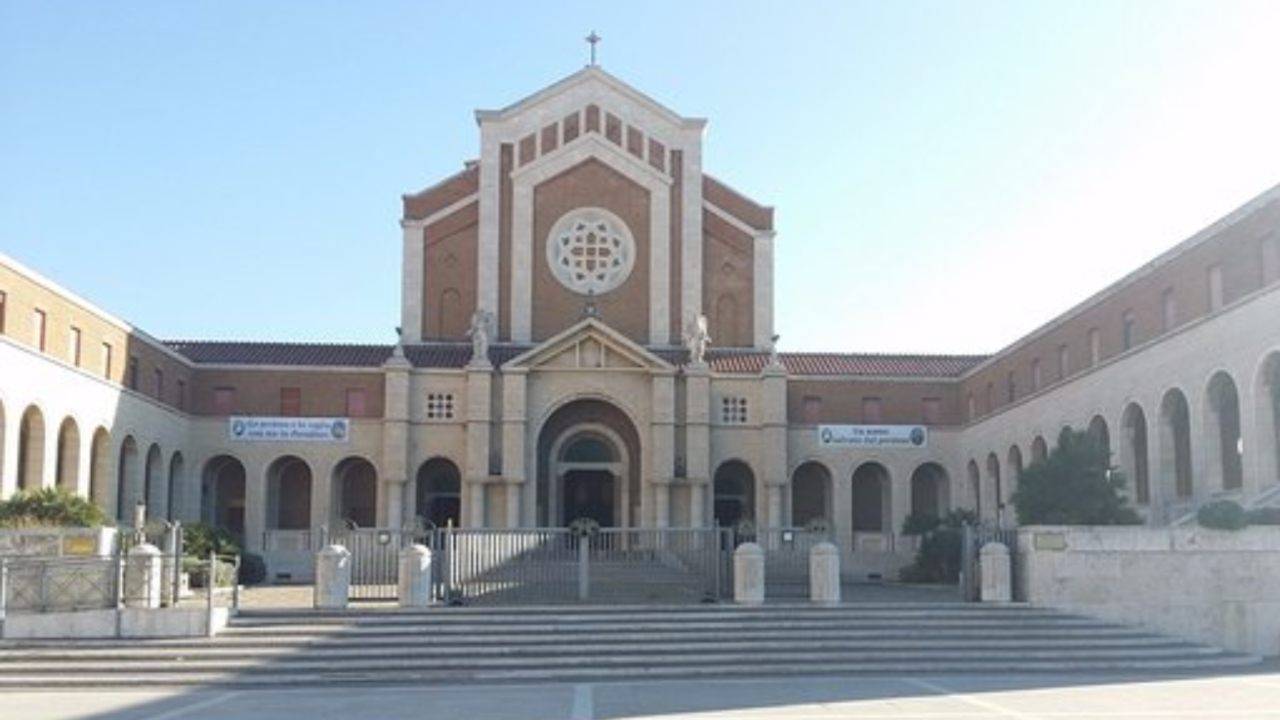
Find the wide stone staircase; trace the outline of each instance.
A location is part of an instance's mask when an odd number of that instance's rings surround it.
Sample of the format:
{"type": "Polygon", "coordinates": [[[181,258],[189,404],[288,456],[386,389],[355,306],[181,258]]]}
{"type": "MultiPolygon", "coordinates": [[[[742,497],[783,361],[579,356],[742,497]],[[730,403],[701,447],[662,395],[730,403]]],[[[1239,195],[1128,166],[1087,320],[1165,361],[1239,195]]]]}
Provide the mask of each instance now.
{"type": "Polygon", "coordinates": [[[955,603],[881,604],[865,603],[828,608],[790,604],[748,608],[720,605],[434,608],[421,612],[379,609],[333,613],[299,610],[244,611],[217,639],[0,643],[0,689],[194,685],[259,686],[563,681],[582,682],[647,679],[811,675],[918,674],[1219,672],[1258,664],[1261,660],[1087,618],[1022,606],[996,607],[955,603]]]}

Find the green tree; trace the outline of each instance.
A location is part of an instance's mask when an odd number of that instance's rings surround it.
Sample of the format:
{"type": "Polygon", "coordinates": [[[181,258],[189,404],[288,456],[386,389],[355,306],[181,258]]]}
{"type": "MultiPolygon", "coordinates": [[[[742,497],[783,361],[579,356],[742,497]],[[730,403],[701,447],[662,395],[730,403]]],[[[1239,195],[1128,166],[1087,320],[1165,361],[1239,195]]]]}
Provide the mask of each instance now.
{"type": "Polygon", "coordinates": [[[20,491],[0,504],[0,527],[13,528],[36,527],[100,527],[109,523],[109,519],[98,506],[87,499],[58,488],[44,488],[44,489],[20,491]]]}
{"type": "Polygon", "coordinates": [[[1034,462],[1022,472],[1013,498],[1020,524],[1107,525],[1141,524],[1141,518],[1128,504],[1123,491],[1125,480],[1123,473],[1112,467],[1107,447],[1087,432],[1076,431],[1068,427],[1060,433],[1056,446],[1045,459],[1034,462]]]}

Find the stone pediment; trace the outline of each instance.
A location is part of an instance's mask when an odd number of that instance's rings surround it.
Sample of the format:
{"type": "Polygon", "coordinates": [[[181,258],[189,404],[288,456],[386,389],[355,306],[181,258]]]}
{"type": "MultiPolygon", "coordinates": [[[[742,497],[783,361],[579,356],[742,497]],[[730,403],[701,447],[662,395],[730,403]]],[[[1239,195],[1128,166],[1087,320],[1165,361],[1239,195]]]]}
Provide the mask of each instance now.
{"type": "Polygon", "coordinates": [[[523,368],[529,370],[604,370],[613,371],[674,372],[674,366],[597,319],[588,317],[505,364],[504,369],[523,368]]]}

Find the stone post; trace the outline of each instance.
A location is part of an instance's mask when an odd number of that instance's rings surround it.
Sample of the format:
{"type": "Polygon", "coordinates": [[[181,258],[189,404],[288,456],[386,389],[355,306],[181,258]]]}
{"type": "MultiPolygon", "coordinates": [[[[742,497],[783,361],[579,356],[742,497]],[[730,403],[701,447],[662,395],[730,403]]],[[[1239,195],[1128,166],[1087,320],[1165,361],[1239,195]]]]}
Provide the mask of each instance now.
{"type": "Polygon", "coordinates": [[[786,527],[791,523],[783,504],[784,494],[789,486],[787,471],[787,433],[786,369],[779,363],[770,363],[762,370],[760,414],[761,426],[761,473],[757,485],[764,491],[757,495],[757,518],[761,518],[759,526],[786,527]]]}
{"type": "Polygon", "coordinates": [[[492,367],[486,359],[482,364],[469,365],[467,369],[466,448],[461,522],[464,527],[477,528],[486,527],[486,491],[485,484],[490,475],[490,438],[492,375],[492,367]]]}
{"type": "Polygon", "coordinates": [[[163,570],[163,555],[159,548],[147,543],[142,543],[128,550],[125,571],[125,582],[124,603],[126,607],[153,609],[160,607],[163,570]]]}
{"type": "Polygon", "coordinates": [[[987,542],[980,550],[979,568],[981,580],[980,598],[982,602],[997,603],[1008,603],[1012,601],[1011,557],[1009,549],[1003,544],[998,542],[987,542]]]}
{"type": "Polygon", "coordinates": [[[351,553],[342,545],[329,545],[317,552],[316,561],[314,596],[314,608],[319,609],[343,609],[347,607],[351,576],[351,553]]]}
{"type": "Polygon", "coordinates": [[[841,600],[841,589],[839,552],[835,545],[829,542],[821,542],[811,548],[809,556],[810,598],[812,602],[824,605],[838,605],[841,600]]]}
{"type": "Polygon", "coordinates": [[[686,378],[685,444],[686,474],[689,485],[690,527],[707,527],[706,497],[711,477],[710,458],[710,369],[704,364],[688,366],[685,370],[686,378]]]}
{"type": "Polygon", "coordinates": [[[383,367],[385,376],[384,393],[383,443],[381,473],[383,507],[380,514],[386,527],[398,528],[411,523],[413,519],[404,517],[404,488],[408,480],[409,434],[409,405],[411,364],[405,356],[401,346],[397,345],[383,367]]]}
{"type": "Polygon", "coordinates": [[[402,608],[423,608],[432,605],[432,551],[422,544],[413,544],[401,551],[399,558],[399,569],[398,592],[399,603],[402,608]]]}
{"type": "Polygon", "coordinates": [[[762,605],[765,598],[765,582],[764,551],[758,544],[749,542],[741,544],[734,552],[734,601],[738,604],[752,606],[762,605]]]}

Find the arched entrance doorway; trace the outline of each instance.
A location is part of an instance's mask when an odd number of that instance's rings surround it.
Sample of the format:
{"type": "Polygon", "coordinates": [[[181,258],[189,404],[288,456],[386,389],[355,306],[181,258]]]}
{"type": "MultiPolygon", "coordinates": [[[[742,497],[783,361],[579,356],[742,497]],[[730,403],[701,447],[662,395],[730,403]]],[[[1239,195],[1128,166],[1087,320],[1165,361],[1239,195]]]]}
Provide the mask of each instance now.
{"type": "Polygon", "coordinates": [[[536,516],[539,523],[551,526],[563,526],[578,518],[591,518],[603,526],[632,526],[638,522],[640,511],[640,437],[628,416],[620,409],[607,401],[596,399],[583,399],[566,403],[551,414],[540,429],[537,450],[538,469],[536,495],[536,516]]]}
{"type": "Polygon", "coordinates": [[[459,526],[461,517],[461,474],[456,464],[445,458],[436,457],[424,462],[416,474],[415,493],[415,514],[427,527],[459,526]]]}

